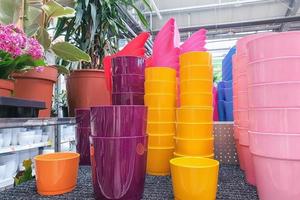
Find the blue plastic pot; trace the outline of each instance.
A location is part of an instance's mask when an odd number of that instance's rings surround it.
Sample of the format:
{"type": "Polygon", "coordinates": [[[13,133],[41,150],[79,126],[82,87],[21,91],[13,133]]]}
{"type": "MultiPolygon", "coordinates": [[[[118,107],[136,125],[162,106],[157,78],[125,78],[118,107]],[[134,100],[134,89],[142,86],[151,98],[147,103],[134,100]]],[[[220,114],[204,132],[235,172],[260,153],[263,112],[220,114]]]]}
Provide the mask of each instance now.
{"type": "Polygon", "coordinates": [[[219,121],[226,121],[225,109],[225,105],[223,100],[218,100],[218,111],[219,121]]]}
{"type": "Polygon", "coordinates": [[[233,101],[233,92],[232,87],[230,88],[224,88],[225,100],[226,101],[233,101]]]}
{"type": "Polygon", "coordinates": [[[226,121],[233,121],[233,102],[231,101],[224,101],[225,109],[225,115],[226,121]]]}

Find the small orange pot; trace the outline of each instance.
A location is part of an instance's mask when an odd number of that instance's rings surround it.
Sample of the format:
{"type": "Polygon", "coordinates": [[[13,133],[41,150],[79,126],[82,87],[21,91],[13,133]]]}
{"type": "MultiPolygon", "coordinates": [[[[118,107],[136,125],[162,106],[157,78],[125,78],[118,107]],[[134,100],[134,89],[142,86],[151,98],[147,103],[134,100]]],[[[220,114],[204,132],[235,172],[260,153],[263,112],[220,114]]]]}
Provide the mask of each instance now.
{"type": "Polygon", "coordinates": [[[0,96],[12,96],[12,94],[14,90],[14,82],[10,80],[8,80],[0,79],[0,96]]]}
{"type": "Polygon", "coordinates": [[[106,86],[105,76],[104,75],[104,70],[86,69],[83,70],[76,70],[71,72],[67,79],[67,90],[69,110],[69,114],[72,118],[75,115],[74,110],[77,108],[88,108],[93,106],[104,105],[111,105],[111,95],[109,91],[106,86]]]}
{"type": "Polygon", "coordinates": [[[53,87],[57,79],[58,75],[57,68],[53,66],[46,66],[42,71],[38,71],[34,69],[24,73],[17,73],[12,75],[15,80],[15,95],[16,97],[45,102],[46,104],[46,109],[39,111],[39,117],[50,117],[52,105],[52,101],[53,87]]]}
{"type": "Polygon", "coordinates": [[[69,192],[73,190],[76,186],[79,164],[79,153],[64,152],[66,153],[55,153],[49,154],[39,155],[34,158],[35,162],[36,170],[36,178],[37,190],[40,195],[57,195],[69,192]]]}

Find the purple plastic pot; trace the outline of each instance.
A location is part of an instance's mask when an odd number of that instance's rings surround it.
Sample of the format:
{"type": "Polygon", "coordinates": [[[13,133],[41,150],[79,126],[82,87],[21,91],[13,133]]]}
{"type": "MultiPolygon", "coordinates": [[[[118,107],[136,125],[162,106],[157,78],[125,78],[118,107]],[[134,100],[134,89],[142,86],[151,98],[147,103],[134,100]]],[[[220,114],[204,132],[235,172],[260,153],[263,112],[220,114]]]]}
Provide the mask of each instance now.
{"type": "Polygon", "coordinates": [[[78,127],[85,128],[90,127],[90,109],[78,108],[79,109],[75,109],[75,114],[76,122],[78,127]]]}
{"type": "Polygon", "coordinates": [[[91,134],[91,129],[89,128],[83,128],[77,127],[76,130],[76,152],[80,154],[80,165],[91,165],[90,158],[90,148],[89,137],[91,134]]]}
{"type": "Polygon", "coordinates": [[[123,93],[112,93],[112,104],[115,105],[144,105],[144,93],[135,93],[125,92],[123,93]]]}
{"type": "Polygon", "coordinates": [[[135,74],[144,75],[145,71],[145,67],[146,65],[145,60],[143,57],[129,56],[119,56],[112,59],[112,73],[113,75],[122,74],[135,74]]]}
{"type": "Polygon", "coordinates": [[[147,107],[139,105],[126,105],[128,106],[122,105],[124,106],[107,106],[91,107],[91,120],[92,136],[107,137],[116,137],[137,136],[142,136],[146,135],[147,113],[147,107]]]}
{"type": "Polygon", "coordinates": [[[112,81],[113,91],[114,93],[129,92],[133,92],[144,93],[144,87],[145,77],[142,75],[137,75],[131,74],[129,75],[116,75],[112,76],[112,81]]]}
{"type": "Polygon", "coordinates": [[[90,136],[91,150],[92,175],[94,191],[96,199],[123,200],[138,200],[142,199],[144,187],[147,156],[147,136],[110,138],[104,137],[96,137],[90,136]]]}

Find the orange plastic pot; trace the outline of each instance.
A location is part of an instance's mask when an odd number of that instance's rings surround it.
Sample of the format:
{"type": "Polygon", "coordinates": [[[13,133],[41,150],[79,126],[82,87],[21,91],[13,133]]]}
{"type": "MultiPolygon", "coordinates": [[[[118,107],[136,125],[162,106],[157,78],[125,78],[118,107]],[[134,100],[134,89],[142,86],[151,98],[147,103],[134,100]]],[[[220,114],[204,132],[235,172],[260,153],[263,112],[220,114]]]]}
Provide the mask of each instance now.
{"type": "Polygon", "coordinates": [[[166,176],[170,174],[170,166],[169,162],[173,157],[174,148],[172,147],[162,147],[160,148],[148,147],[147,158],[147,174],[157,176],[166,176]]]}
{"type": "Polygon", "coordinates": [[[43,68],[43,70],[39,70],[33,69],[27,72],[23,73],[17,73],[12,76],[15,80],[15,95],[16,97],[45,102],[47,108],[39,112],[39,117],[50,117],[52,105],[52,101],[53,87],[57,79],[58,75],[57,68],[53,66],[48,66],[43,68]]]}
{"type": "Polygon", "coordinates": [[[188,52],[180,55],[179,57],[180,65],[181,67],[205,65],[211,66],[212,62],[212,55],[208,52],[203,52],[197,51],[199,52],[194,51],[196,52],[188,52]]]}
{"type": "Polygon", "coordinates": [[[76,186],[79,164],[79,153],[64,152],[66,153],[55,153],[49,154],[39,155],[34,158],[35,162],[36,172],[36,178],[37,190],[40,195],[57,195],[69,192],[73,190],[76,186]]]}
{"type": "Polygon", "coordinates": [[[103,70],[85,69],[83,70],[76,70],[70,73],[70,74],[67,78],[67,91],[69,108],[69,112],[70,116],[74,116],[74,110],[77,108],[88,108],[93,106],[106,105],[111,105],[111,96],[109,91],[106,86],[105,78],[103,70]]]}
{"type": "Polygon", "coordinates": [[[0,96],[12,96],[12,94],[14,90],[14,82],[10,80],[8,80],[0,79],[0,96]]]}
{"type": "MultiPolygon", "coordinates": [[[[172,154],[174,154],[174,158],[183,157],[192,157],[190,156],[181,154],[179,154],[175,152],[172,154]]],[[[214,159],[214,154],[210,154],[212,155],[202,156],[204,158],[214,159]]],[[[198,157],[196,156],[191,156],[193,157],[198,157]]]]}

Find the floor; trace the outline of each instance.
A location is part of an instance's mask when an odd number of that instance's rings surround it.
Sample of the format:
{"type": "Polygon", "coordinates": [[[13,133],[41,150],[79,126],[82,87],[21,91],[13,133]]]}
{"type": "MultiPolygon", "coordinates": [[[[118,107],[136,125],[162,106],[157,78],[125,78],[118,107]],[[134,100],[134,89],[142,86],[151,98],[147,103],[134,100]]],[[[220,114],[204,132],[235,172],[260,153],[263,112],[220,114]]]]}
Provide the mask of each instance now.
{"type": "MultiPolygon", "coordinates": [[[[93,191],[91,177],[91,172],[90,167],[81,167],[79,173],[78,184],[74,191],[66,194],[53,197],[43,197],[37,194],[35,186],[35,181],[30,181],[11,189],[9,189],[3,192],[0,192],[0,200],[9,200],[13,199],[17,200],[40,199],[46,200],[47,199],[81,199],[90,200],[94,199],[93,195],[93,191]]],[[[238,166],[232,165],[222,165],[220,169],[218,191],[217,196],[217,200],[258,200],[257,192],[255,188],[245,183],[243,174],[240,170],[238,166]]],[[[173,199],[172,186],[170,177],[165,177],[147,176],[145,186],[144,196],[143,200],[169,200],[173,199]]]]}

